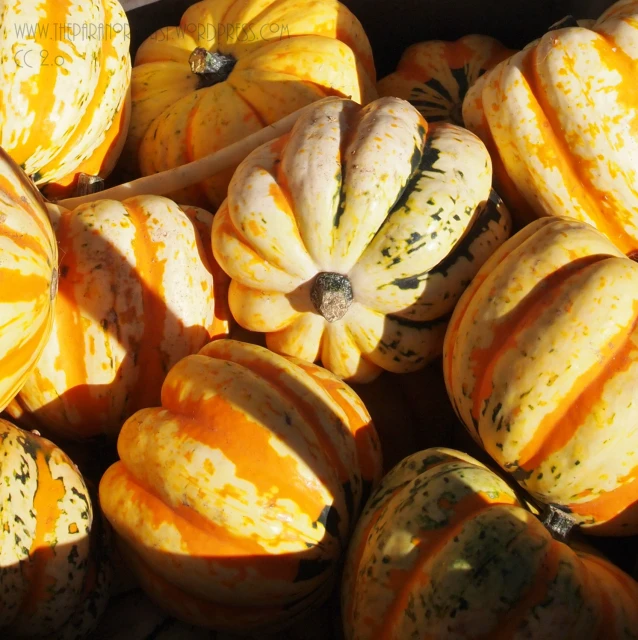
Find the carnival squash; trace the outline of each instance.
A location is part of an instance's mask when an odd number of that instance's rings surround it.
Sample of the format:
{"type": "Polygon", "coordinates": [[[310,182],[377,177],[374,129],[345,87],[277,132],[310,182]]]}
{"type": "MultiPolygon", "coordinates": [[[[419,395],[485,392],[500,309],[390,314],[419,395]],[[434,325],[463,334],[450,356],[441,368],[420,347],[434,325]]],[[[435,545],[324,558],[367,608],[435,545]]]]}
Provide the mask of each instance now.
{"type": "Polygon", "coordinates": [[[587,533],[605,535],[630,535],[638,532],[638,405],[633,398],[638,380],[638,264],[624,256],[612,242],[587,223],[553,216],[534,221],[509,239],[488,260],[462,296],[452,316],[444,342],[444,373],[446,386],[456,412],[471,434],[493,459],[538,500],[553,504],[571,514],[587,533]]]}
{"type": "Polygon", "coordinates": [[[0,411],[5,408],[18,391],[37,361],[51,332],[54,302],[57,294],[58,276],[58,251],[53,229],[48,217],[45,203],[38,191],[24,173],[4,151],[0,148],[0,411]]]}
{"type": "Polygon", "coordinates": [[[146,592],[169,613],[186,622],[221,630],[264,632],[288,625],[326,600],[338,576],[340,563],[353,527],[367,497],[381,477],[382,461],[377,435],[364,404],[349,387],[327,371],[311,363],[277,355],[265,348],[232,340],[217,340],[177,363],[167,374],[162,390],[162,407],[139,410],[123,426],[118,439],[119,461],[109,468],[100,482],[100,503],[117,536],[119,547],[146,592]]]}
{"type": "Polygon", "coordinates": [[[539,519],[524,507],[507,483],[472,457],[453,450],[433,448],[409,456],[387,474],[367,504],[355,530],[348,553],[342,586],[343,618],[346,640],[403,640],[407,638],[430,638],[438,640],[498,638],[504,640],[535,638],[546,640],[631,640],[638,631],[638,583],[595,552],[570,547],[545,528],[539,519]]]}
{"type": "Polygon", "coordinates": [[[87,637],[96,626],[108,600],[111,572],[108,529],[94,510],[93,500],[82,477],[66,454],[46,439],[25,431],[4,420],[0,420],[0,475],[3,487],[0,496],[0,583],[1,587],[0,632],[3,638],[52,638],[79,639],[87,637]]]}
{"type": "Polygon", "coordinates": [[[572,217],[595,226],[627,254],[638,251],[638,191],[636,187],[636,156],[638,152],[638,94],[634,88],[638,65],[638,0],[620,0],[607,9],[591,27],[562,23],[482,76],[468,91],[463,107],[465,125],[480,136],[488,147],[493,158],[496,190],[524,224],[538,216],[555,215],[572,217]]]}
{"type": "Polygon", "coordinates": [[[77,173],[78,167],[91,158],[91,168],[103,176],[113,167],[113,161],[107,137],[119,152],[125,136],[128,113],[124,110],[131,74],[129,22],[118,0],[91,0],[71,3],[58,0],[10,0],[3,3],[1,48],[3,63],[3,79],[0,90],[0,144],[39,186],[62,180],[65,184],[77,173]]]}
{"type": "Polygon", "coordinates": [[[216,335],[225,335],[226,329],[216,323],[213,276],[209,260],[212,215],[204,210],[181,208],[169,199],[158,196],[140,196],[122,201],[100,200],[71,211],[50,207],[60,249],[60,276],[53,330],[41,357],[17,397],[6,409],[15,420],[24,419],[23,412],[43,430],[67,438],[87,438],[103,434],[115,437],[124,421],[138,409],[159,404],[161,384],[169,368],[183,357],[196,352],[216,335]]]}
{"type": "Polygon", "coordinates": [[[489,254],[509,236],[509,213],[490,200],[491,164],[485,147],[475,135],[455,125],[439,123],[430,127],[417,110],[404,100],[387,96],[363,107],[352,101],[334,98],[301,115],[291,132],[255,150],[240,164],[229,187],[228,197],[215,216],[212,238],[214,256],[230,278],[229,305],[236,322],[251,331],[266,332],[269,349],[311,361],[321,360],[323,366],[349,382],[369,382],[384,370],[401,373],[419,369],[440,353],[447,319],[462,291],[489,254]]]}
{"type": "Polygon", "coordinates": [[[515,52],[507,48],[494,38],[483,35],[471,34],[452,42],[448,41],[434,40],[416,43],[407,48],[403,54],[395,71],[381,79],[377,84],[378,96],[394,96],[407,100],[418,109],[428,123],[441,121],[463,126],[462,105],[468,89],[479,77],[515,52]]]}
{"type": "MultiPolygon", "coordinates": [[[[375,97],[376,74],[369,42],[358,19],[338,0],[204,0],[188,7],[178,27],[161,28],[145,40],[137,51],[132,76],[132,121],[123,158],[133,162],[122,165],[133,173],[151,174],[185,164],[229,145],[322,97],[333,95],[348,97],[359,103],[366,103],[375,97]]],[[[227,186],[233,172],[232,168],[198,185],[170,196],[181,202],[217,207],[225,197],[227,186]]]]}

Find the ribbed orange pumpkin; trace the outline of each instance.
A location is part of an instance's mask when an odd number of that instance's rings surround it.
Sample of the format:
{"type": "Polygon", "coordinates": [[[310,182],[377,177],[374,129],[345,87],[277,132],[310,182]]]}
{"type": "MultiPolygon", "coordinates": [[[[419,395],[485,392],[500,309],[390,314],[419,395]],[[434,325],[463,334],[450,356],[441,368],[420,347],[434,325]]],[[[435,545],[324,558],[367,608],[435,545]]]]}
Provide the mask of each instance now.
{"type": "MultiPolygon", "coordinates": [[[[137,51],[132,76],[132,114],[130,131],[123,156],[123,166],[146,175],[185,164],[229,145],[318,99],[332,95],[343,96],[364,104],[376,97],[376,73],[369,42],[358,19],[338,0],[203,0],[192,5],[185,12],[178,27],[162,28],[145,40],[137,51]]],[[[176,200],[192,204],[220,206],[233,172],[232,168],[200,184],[171,195],[176,200]]]]}
{"type": "Polygon", "coordinates": [[[638,266],[593,227],[575,220],[551,216],[533,222],[503,244],[484,265],[460,299],[450,321],[444,344],[444,373],[446,385],[458,416],[478,443],[534,497],[569,512],[587,533],[606,535],[638,534],[638,403],[633,400],[638,380],[638,266]]]}
{"type": "Polygon", "coordinates": [[[0,87],[1,122],[0,127],[0,144],[39,186],[60,181],[62,185],[74,180],[81,166],[104,176],[109,172],[126,136],[128,126],[126,100],[131,75],[130,32],[127,16],[118,0],[88,0],[69,2],[58,0],[12,0],[3,4],[1,49],[3,64],[3,81],[0,87]]]}
{"type": "Polygon", "coordinates": [[[85,638],[95,628],[108,600],[111,572],[108,530],[93,509],[92,498],[82,477],[73,463],[62,451],[46,439],[20,429],[5,420],[0,420],[0,473],[3,483],[0,498],[0,634],[6,639],[31,638],[85,638]]]}
{"type": "Polygon", "coordinates": [[[365,500],[381,476],[382,460],[376,433],[364,404],[346,384],[316,365],[275,354],[265,348],[231,340],[210,342],[199,354],[186,357],[169,371],[162,389],[162,407],[140,410],[125,423],[118,438],[119,461],[107,470],[100,483],[100,503],[116,532],[123,552],[147,593],[178,619],[208,627],[246,631],[273,629],[291,624],[296,617],[320,605],[327,598],[339,573],[340,561],[365,500]]]}
{"type": "Polygon", "coordinates": [[[471,34],[452,42],[437,40],[421,42],[412,45],[405,50],[395,71],[381,79],[377,84],[378,96],[394,96],[407,100],[418,109],[428,123],[441,121],[463,126],[462,107],[463,101],[468,90],[479,77],[515,52],[509,49],[493,38],[483,35],[471,34]]]}
{"type": "Polygon", "coordinates": [[[510,487],[499,477],[471,457],[456,451],[434,448],[408,456],[387,474],[360,517],[349,549],[342,587],[342,611],[346,640],[404,640],[411,638],[445,640],[469,639],[630,640],[638,633],[638,583],[608,561],[581,546],[573,549],[557,539],[519,501],[510,487]]]}
{"type": "Polygon", "coordinates": [[[18,391],[34,366],[43,349],[51,331],[53,316],[53,305],[57,293],[58,277],[57,265],[58,253],[54,234],[43,199],[32,183],[10,157],[0,148],[0,411],[5,408],[18,391]]]}
{"type": "Polygon", "coordinates": [[[468,92],[463,107],[465,125],[483,139],[493,159],[496,188],[514,214],[523,222],[545,215],[569,216],[594,225],[626,253],[638,250],[638,190],[636,186],[636,158],[638,154],[638,94],[635,90],[635,80],[638,69],[638,0],[620,0],[607,9],[595,23],[587,28],[587,22],[550,30],[543,36],[483,75],[468,92]]]}
{"type": "Polygon", "coordinates": [[[215,317],[214,282],[209,260],[212,256],[210,245],[212,215],[204,210],[181,208],[169,199],[157,196],[140,196],[119,202],[102,199],[72,211],[51,209],[60,249],[60,282],[53,331],[39,361],[15,400],[6,409],[16,420],[29,418],[49,432],[68,438],[86,438],[102,434],[116,436],[124,420],[138,409],[159,404],[161,383],[170,367],[183,357],[196,352],[213,337],[227,334],[227,321],[215,317]]]}

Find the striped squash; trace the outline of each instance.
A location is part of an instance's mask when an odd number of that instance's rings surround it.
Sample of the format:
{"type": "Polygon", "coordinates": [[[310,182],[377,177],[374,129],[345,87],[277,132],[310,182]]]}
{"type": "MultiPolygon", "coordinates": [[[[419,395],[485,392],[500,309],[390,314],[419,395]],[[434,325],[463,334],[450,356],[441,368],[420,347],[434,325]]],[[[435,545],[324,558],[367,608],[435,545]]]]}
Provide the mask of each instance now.
{"type": "Polygon", "coordinates": [[[468,90],[479,77],[515,52],[507,48],[494,38],[485,35],[471,34],[454,41],[434,40],[416,43],[406,49],[400,59],[396,70],[376,83],[379,96],[394,96],[407,100],[416,107],[426,120],[430,123],[441,121],[463,126],[462,107],[463,101],[468,90]]]}
{"type": "Polygon", "coordinates": [[[606,535],[638,534],[638,404],[632,400],[638,380],[638,264],[629,259],[603,235],[585,222],[551,216],[532,222],[501,246],[488,260],[462,296],[451,319],[444,343],[444,374],[447,390],[457,413],[475,440],[534,497],[569,512],[587,533],[606,535]]]}
{"type": "Polygon", "coordinates": [[[410,455],[388,473],[367,505],[354,533],[348,553],[342,587],[342,612],[346,640],[403,640],[411,637],[443,640],[479,638],[565,640],[629,640],[635,638],[638,627],[638,583],[598,554],[560,542],[520,503],[508,484],[472,457],[454,450],[433,448],[410,455]]]}
{"type": "Polygon", "coordinates": [[[101,507],[117,534],[120,549],[146,592],[170,614],[185,622],[215,629],[248,632],[281,629],[326,600],[334,584],[351,531],[365,501],[380,478],[383,463],[376,432],[362,401],[345,383],[317,365],[271,353],[267,348],[231,340],[217,340],[177,363],[167,375],[162,390],[162,407],[140,410],[123,425],[118,441],[119,460],[105,472],[99,485],[101,507]]]}
{"type": "MultiPolygon", "coordinates": [[[[110,158],[103,164],[97,154],[108,155],[105,139],[115,133],[111,125],[121,112],[126,99],[131,73],[129,24],[125,12],[117,0],[9,0],[3,4],[1,45],[3,70],[0,92],[0,144],[39,186],[74,175],[80,165],[89,159],[100,174],[105,174],[113,167],[110,158]]],[[[117,134],[118,139],[126,137],[126,127],[121,127],[117,134]]]]}
{"type": "Polygon", "coordinates": [[[0,544],[0,634],[4,638],[58,638],[68,640],[83,639],[95,629],[107,603],[111,581],[110,540],[107,529],[93,509],[93,499],[80,473],[65,453],[46,439],[22,430],[5,420],[0,420],[0,544]]]}
{"type": "MultiPolygon", "coordinates": [[[[121,165],[132,173],[151,174],[185,164],[229,145],[318,99],[332,95],[344,96],[363,104],[374,99],[376,75],[370,44],[358,19],[338,0],[202,0],[186,9],[179,26],[161,28],[146,39],[138,49],[132,74],[132,120],[121,165]]],[[[198,184],[171,195],[177,201],[217,208],[224,198],[234,167],[198,184]]]]}
{"type": "Polygon", "coordinates": [[[385,370],[399,374],[420,369],[441,352],[445,326],[456,301],[481,264],[510,234],[509,212],[490,201],[491,163],[484,145],[474,134],[453,124],[438,123],[430,127],[417,110],[404,100],[387,96],[362,107],[352,100],[330,99],[301,116],[290,133],[255,150],[240,164],[229,187],[228,197],[215,217],[212,237],[214,256],[231,278],[228,303],[236,322],[248,330],[267,333],[267,346],[274,351],[311,361],[320,360],[326,368],[348,382],[369,382],[385,370]]]}
{"type": "Polygon", "coordinates": [[[479,135],[488,147],[493,158],[496,189],[523,223],[545,215],[567,216],[592,224],[605,234],[625,253],[638,252],[638,194],[635,161],[638,151],[638,94],[634,88],[638,62],[638,0],[620,0],[608,8],[594,24],[587,28],[587,22],[572,26],[557,25],[544,35],[482,76],[468,92],[463,107],[463,117],[467,127],[479,135]]]}
{"type": "Polygon", "coordinates": [[[138,409],[159,404],[162,381],[170,367],[183,357],[200,349],[214,336],[225,335],[227,328],[215,315],[214,280],[209,261],[212,215],[204,210],[182,209],[169,199],[158,196],[140,196],[122,201],[98,200],[71,211],[50,207],[59,244],[60,256],[59,296],[56,304],[53,330],[40,359],[15,400],[6,409],[15,420],[32,419],[41,429],[66,438],[88,438],[102,434],[115,437],[124,421],[138,409]]]}
{"type": "Polygon", "coordinates": [[[10,157],[0,147],[0,412],[16,394],[35,365],[51,332],[53,317],[53,304],[57,293],[58,277],[57,265],[58,257],[57,246],[44,201],[32,183],[10,157]]]}

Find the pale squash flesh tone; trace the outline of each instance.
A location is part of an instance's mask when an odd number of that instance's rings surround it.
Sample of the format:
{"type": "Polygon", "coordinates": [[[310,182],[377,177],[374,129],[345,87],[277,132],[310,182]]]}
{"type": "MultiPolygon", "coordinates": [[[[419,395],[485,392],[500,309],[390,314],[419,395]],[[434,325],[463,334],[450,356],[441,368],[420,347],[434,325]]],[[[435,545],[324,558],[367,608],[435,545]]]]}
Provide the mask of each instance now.
{"type": "MultiPolygon", "coordinates": [[[[84,439],[101,435],[115,438],[123,422],[138,409],[159,404],[161,383],[170,367],[183,357],[199,350],[212,338],[228,334],[228,320],[215,314],[215,288],[210,241],[213,214],[197,208],[181,208],[169,199],[158,196],[139,196],[121,202],[102,200],[79,207],[73,211],[50,207],[60,249],[60,280],[52,332],[37,364],[7,411],[16,420],[29,422],[49,433],[72,439],[84,439]]],[[[227,281],[220,281],[222,295],[226,295],[227,281]]]]}
{"type": "Polygon", "coordinates": [[[475,135],[459,127],[441,122],[430,127],[417,110],[404,100],[387,96],[363,107],[352,101],[333,99],[302,115],[288,134],[255,150],[240,164],[230,185],[228,197],[214,218],[212,241],[214,254],[220,266],[230,275],[229,306],[237,323],[250,331],[265,332],[268,347],[277,352],[317,362],[348,382],[369,382],[385,370],[397,373],[418,370],[440,354],[447,320],[460,294],[484,261],[509,235],[510,217],[505,209],[490,201],[491,163],[485,147],[475,135]]]}
{"type": "Polygon", "coordinates": [[[382,476],[382,459],[377,435],[364,404],[350,388],[327,371],[309,363],[277,355],[264,348],[232,340],[217,340],[177,363],[167,375],[162,390],[162,407],[140,410],[125,423],[118,438],[119,461],[109,468],[100,482],[100,500],[103,511],[117,533],[121,549],[146,592],[176,618],[206,627],[247,631],[291,625],[296,617],[325,602],[338,575],[339,563],[365,501],[382,476]]]}
{"type": "Polygon", "coordinates": [[[436,448],[409,455],[386,475],[360,517],[349,549],[342,586],[342,612],[346,640],[403,640],[410,638],[433,640],[527,640],[631,640],[638,629],[638,583],[599,555],[556,541],[539,520],[524,508],[506,482],[476,460],[458,451],[436,448]]]}
{"type": "Polygon", "coordinates": [[[51,332],[53,317],[53,308],[58,286],[58,248],[45,203],[38,191],[24,173],[4,151],[0,148],[0,411],[4,409],[16,394],[35,365],[51,332]]]}
{"type": "Polygon", "coordinates": [[[58,448],[46,439],[22,430],[5,420],[0,420],[0,474],[3,484],[0,501],[0,632],[3,638],[84,638],[95,628],[108,600],[111,577],[108,533],[94,509],[89,491],[73,462],[58,448]]]}
{"type": "MultiPolygon", "coordinates": [[[[332,95],[343,96],[364,104],[376,97],[376,74],[369,42],[358,19],[338,0],[283,0],[204,0],[188,7],[179,26],[162,28],[143,42],[136,55],[132,78],[132,120],[122,164],[132,173],[147,175],[185,164],[225,147],[318,99],[332,95]],[[208,73],[197,65],[194,55],[202,55],[220,68],[218,73],[208,73]]],[[[181,202],[218,207],[225,195],[234,167],[202,183],[170,196],[181,202]]]]}
{"type": "Polygon", "coordinates": [[[608,237],[627,255],[638,250],[638,187],[636,159],[638,155],[638,93],[634,90],[638,70],[638,0],[622,0],[612,5],[591,27],[573,26],[552,30],[481,77],[468,92],[463,107],[463,116],[467,127],[479,135],[488,147],[493,158],[496,188],[514,214],[524,223],[544,215],[569,216],[593,225],[608,237]]]}
{"type": "Polygon", "coordinates": [[[377,84],[378,96],[394,96],[407,100],[418,109],[428,123],[443,121],[463,126],[462,107],[463,101],[468,90],[479,77],[515,52],[509,49],[493,38],[483,35],[471,34],[454,41],[431,40],[414,44],[405,50],[395,71],[380,80],[377,84]]]}
{"type": "Polygon", "coordinates": [[[128,19],[118,0],[22,0],[3,3],[1,49],[2,57],[0,92],[0,144],[39,186],[61,180],[63,184],[74,178],[80,165],[104,176],[113,168],[114,156],[120,151],[127,132],[128,112],[123,113],[131,77],[130,34],[128,19]]]}
{"type": "Polygon", "coordinates": [[[551,216],[534,221],[501,246],[484,265],[460,299],[449,325],[444,344],[444,373],[447,389],[458,416],[478,443],[535,498],[568,511],[587,533],[603,535],[630,535],[638,533],[638,402],[634,399],[638,376],[638,264],[628,258],[607,238],[585,222],[551,216]]]}

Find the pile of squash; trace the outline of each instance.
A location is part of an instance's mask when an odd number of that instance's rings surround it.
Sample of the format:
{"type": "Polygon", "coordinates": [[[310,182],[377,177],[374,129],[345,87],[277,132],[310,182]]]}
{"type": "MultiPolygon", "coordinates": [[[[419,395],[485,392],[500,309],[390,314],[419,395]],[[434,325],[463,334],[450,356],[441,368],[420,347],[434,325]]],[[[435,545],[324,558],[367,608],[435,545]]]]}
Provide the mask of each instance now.
{"type": "Polygon", "coordinates": [[[0,608],[0,636],[9,639],[194,639],[365,640],[517,638],[638,638],[638,282],[638,0],[618,0],[595,21],[566,18],[518,52],[483,34],[411,44],[392,73],[377,80],[373,52],[360,20],[338,0],[203,0],[190,5],[178,26],[163,25],[131,53],[127,16],[117,0],[70,3],[6,0],[0,21],[4,79],[0,104],[0,608]],[[60,25],[94,27],[75,33],[51,35],[60,25]]]}

